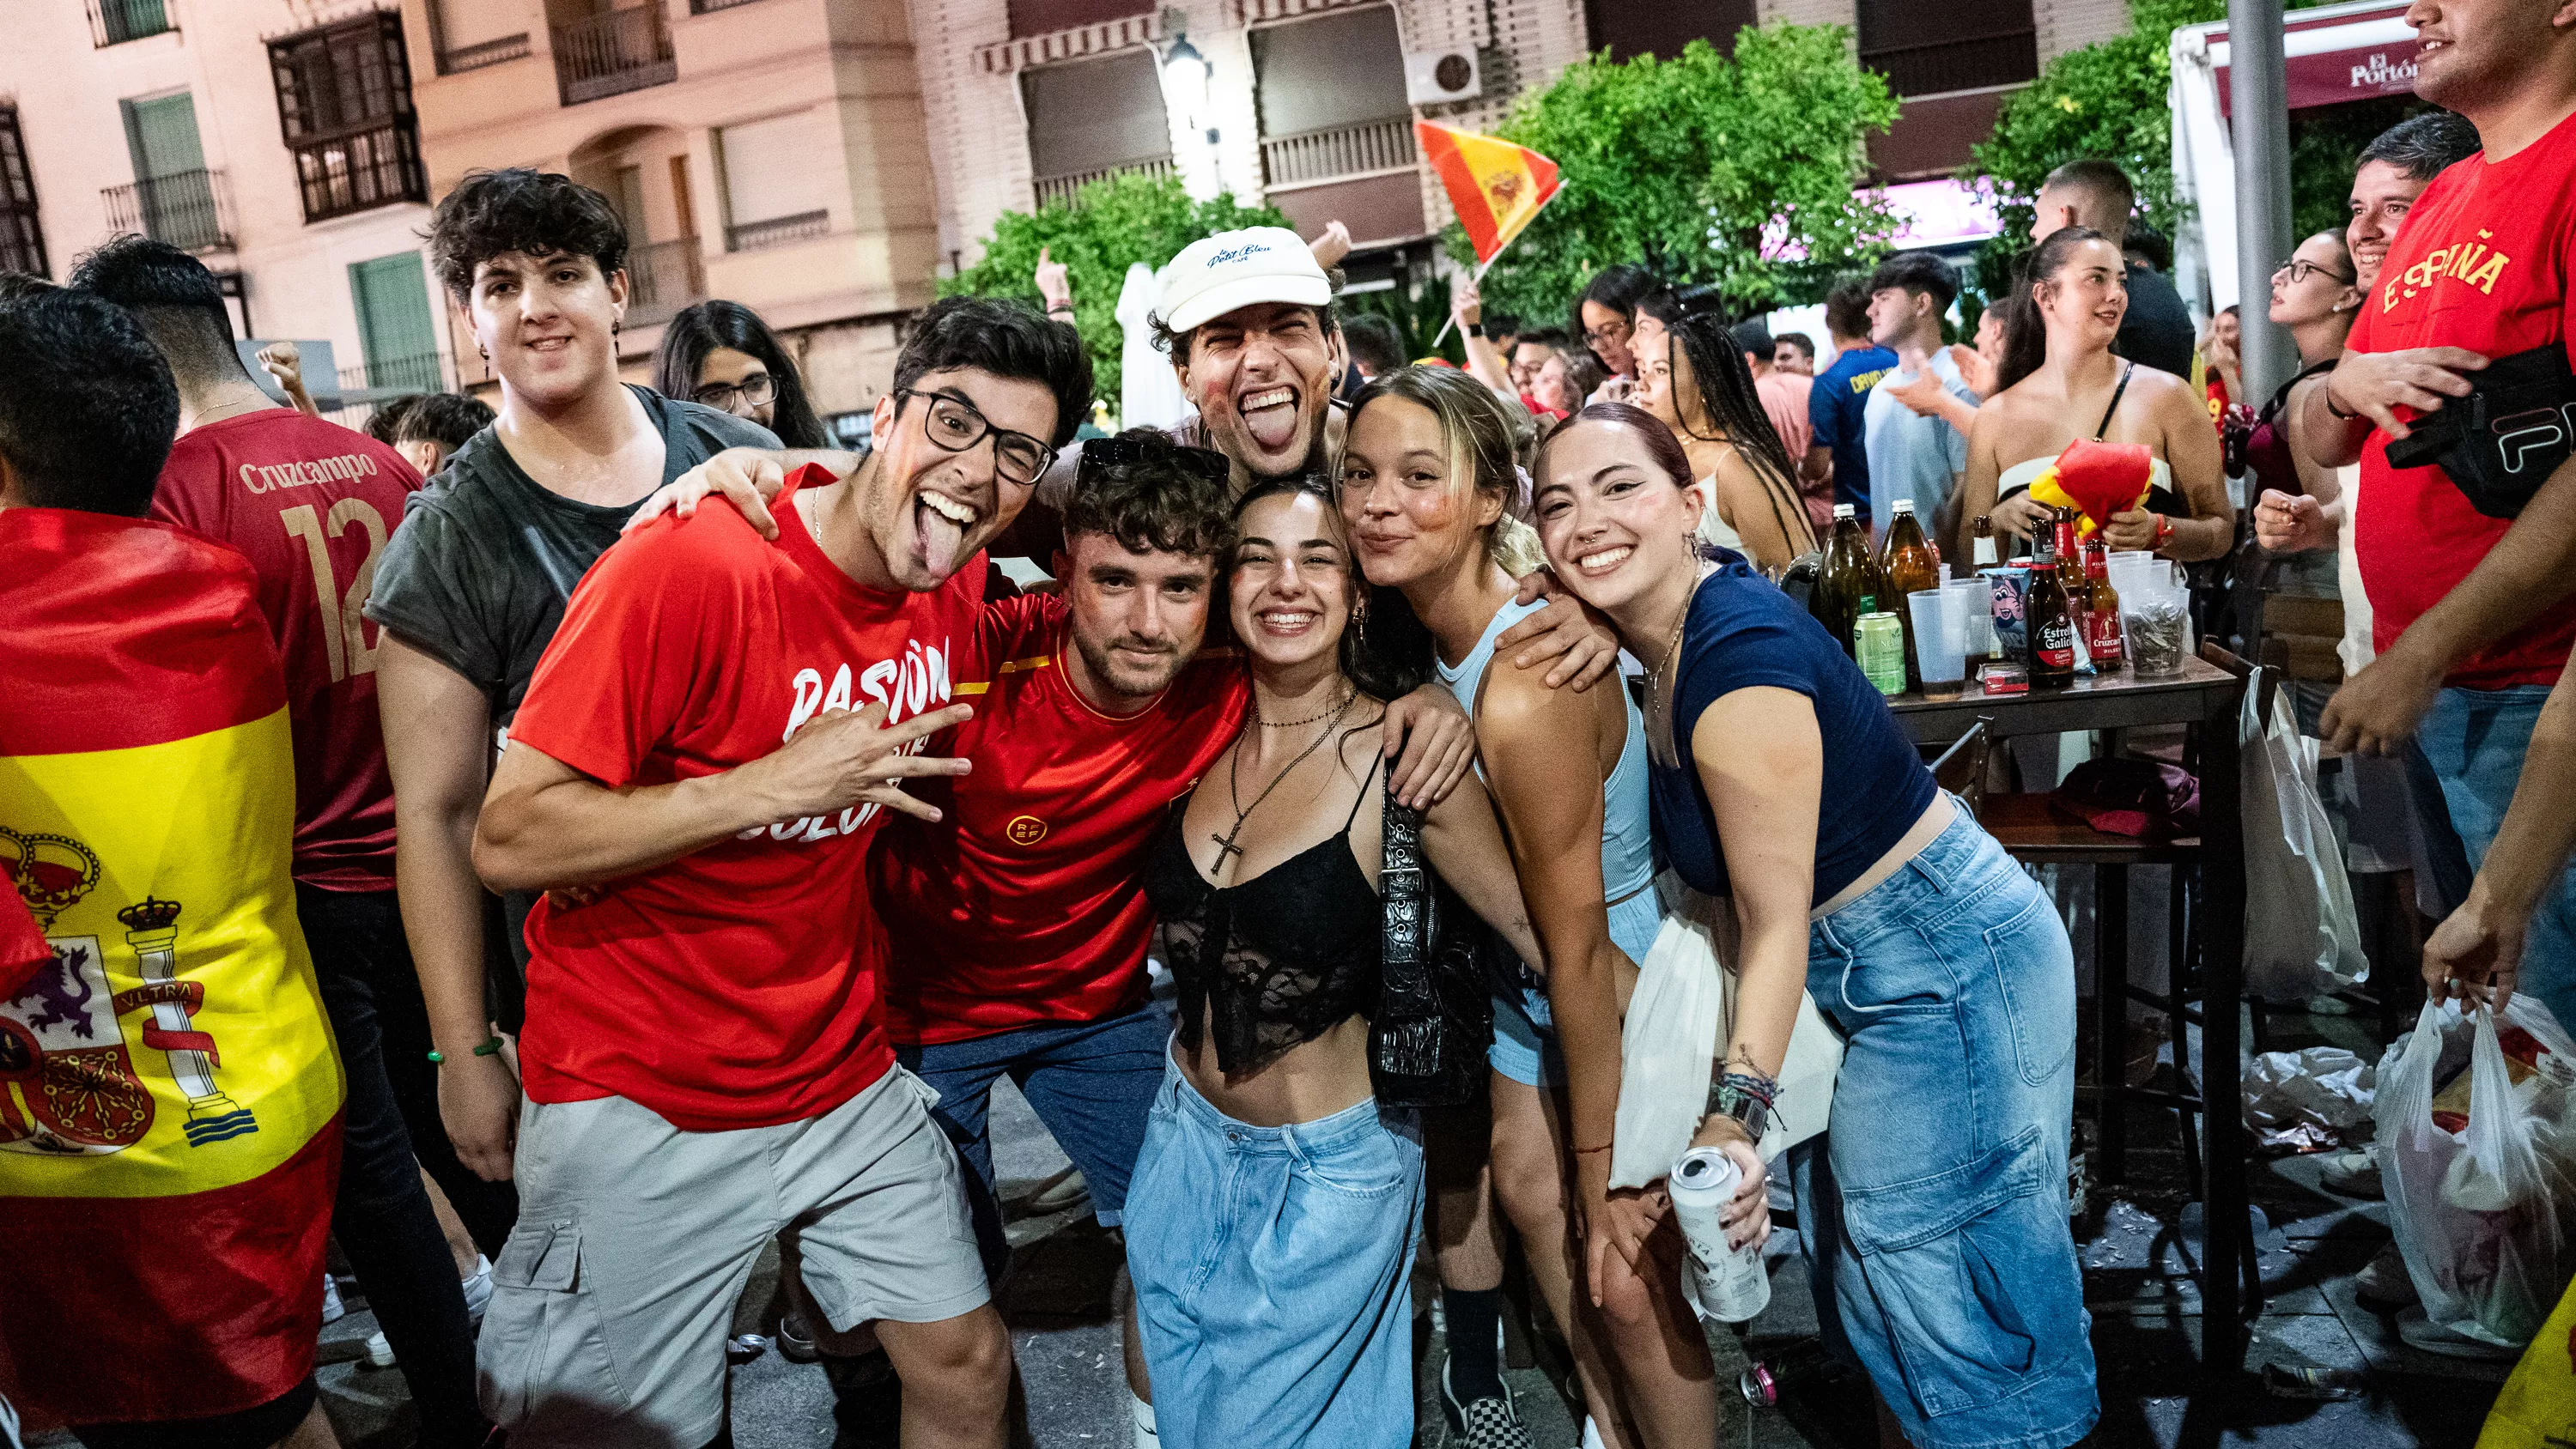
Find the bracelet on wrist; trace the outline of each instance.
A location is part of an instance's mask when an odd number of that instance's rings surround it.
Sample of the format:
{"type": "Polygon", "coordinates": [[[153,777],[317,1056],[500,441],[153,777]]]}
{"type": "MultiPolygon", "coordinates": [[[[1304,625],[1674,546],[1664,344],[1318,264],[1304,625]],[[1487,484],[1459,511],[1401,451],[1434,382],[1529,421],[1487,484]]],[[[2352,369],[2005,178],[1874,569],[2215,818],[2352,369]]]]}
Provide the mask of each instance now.
{"type": "MultiPolygon", "coordinates": [[[[502,1037],[493,1035],[471,1049],[471,1054],[478,1057],[495,1055],[501,1051],[503,1044],[502,1037]]],[[[448,1061],[447,1056],[437,1049],[431,1049],[426,1054],[428,1060],[434,1064],[443,1065],[448,1061]]]]}
{"type": "Polygon", "coordinates": [[[1466,337],[1483,338],[1485,333],[1480,321],[1465,323],[1463,329],[1466,337]]]}
{"type": "Polygon", "coordinates": [[[2355,412],[2348,412],[2338,406],[2330,388],[2324,395],[2325,405],[2331,416],[2346,422],[2360,420],[2362,415],[2355,412]]]}

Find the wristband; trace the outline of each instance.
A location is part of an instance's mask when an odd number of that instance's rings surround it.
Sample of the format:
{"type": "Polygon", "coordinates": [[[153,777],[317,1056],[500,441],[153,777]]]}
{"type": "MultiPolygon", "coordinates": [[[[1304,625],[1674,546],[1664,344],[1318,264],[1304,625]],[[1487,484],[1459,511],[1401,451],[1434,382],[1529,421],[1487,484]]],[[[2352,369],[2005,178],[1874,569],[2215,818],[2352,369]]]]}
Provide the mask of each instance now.
{"type": "MultiPolygon", "coordinates": [[[[472,1048],[472,1055],[479,1057],[495,1055],[502,1049],[503,1041],[498,1035],[494,1035],[472,1048]]],[[[434,1064],[443,1065],[449,1059],[441,1052],[434,1048],[426,1053],[427,1059],[434,1064]]]]}
{"type": "Polygon", "coordinates": [[[1046,315],[1051,318],[1060,314],[1065,315],[1072,315],[1075,310],[1074,304],[1069,302],[1053,303],[1046,308],[1046,315]]]}
{"type": "Polygon", "coordinates": [[[1482,338],[1486,335],[1480,321],[1465,324],[1463,330],[1467,337],[1482,338]]]}
{"type": "Polygon", "coordinates": [[[2326,408],[2333,417],[2347,422],[2361,420],[2362,414],[2344,411],[2337,405],[2330,389],[2324,396],[2326,408]]]}
{"type": "Polygon", "coordinates": [[[2170,542],[2174,533],[2174,526],[2168,517],[2160,514],[2156,516],[2156,533],[2153,549],[2161,552],[2170,542]]]}

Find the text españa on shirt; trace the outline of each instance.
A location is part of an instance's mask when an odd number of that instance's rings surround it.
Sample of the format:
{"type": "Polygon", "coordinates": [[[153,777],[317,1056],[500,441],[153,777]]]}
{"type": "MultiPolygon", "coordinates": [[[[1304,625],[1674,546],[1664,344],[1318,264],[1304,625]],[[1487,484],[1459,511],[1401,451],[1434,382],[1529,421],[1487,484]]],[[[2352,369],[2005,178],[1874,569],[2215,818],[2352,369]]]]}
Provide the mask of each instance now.
{"type": "Polygon", "coordinates": [[[2411,300],[2444,279],[2456,278],[2492,297],[2496,283],[2510,265],[2513,258],[2484,246],[2484,240],[2493,237],[2493,231],[2481,228],[2477,240],[2458,242],[2434,249],[2401,273],[2389,276],[2382,287],[2382,313],[2394,310],[2401,301],[2411,300]]]}
{"type": "MultiPolygon", "coordinates": [[[[859,700],[854,704],[852,668],[846,662],[839,665],[827,689],[821,670],[810,666],[799,670],[793,678],[791,716],[781,736],[783,743],[820,712],[864,708],[865,702],[882,702],[888,707],[884,724],[890,726],[927,710],[945,706],[952,697],[951,652],[945,637],[938,645],[925,645],[917,639],[907,640],[903,657],[873,662],[856,676],[859,700]]],[[[854,834],[868,825],[880,811],[879,803],[872,802],[842,810],[837,817],[809,816],[741,831],[735,839],[749,840],[767,832],[773,840],[816,842],[838,835],[854,834]]],[[[901,755],[922,754],[928,740],[915,739],[898,748],[901,755]]]]}

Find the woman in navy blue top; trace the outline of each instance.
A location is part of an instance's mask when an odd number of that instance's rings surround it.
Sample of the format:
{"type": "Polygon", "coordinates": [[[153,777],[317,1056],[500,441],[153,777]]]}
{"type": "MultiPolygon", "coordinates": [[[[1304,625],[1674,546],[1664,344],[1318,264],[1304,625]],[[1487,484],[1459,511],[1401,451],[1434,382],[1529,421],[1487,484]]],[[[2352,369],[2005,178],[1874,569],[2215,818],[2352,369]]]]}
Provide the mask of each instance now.
{"type": "Polygon", "coordinates": [[[1656,834],[1685,884],[1730,901],[1741,939],[1728,966],[1741,978],[1735,1019],[1699,1142],[1723,1147],[1745,1172],[1745,1186],[1723,1215],[1737,1243],[1768,1236],[1764,1167],[1754,1148],[1772,1105],[1803,988],[1847,1042],[1823,1150],[1791,1153],[1822,1322],[1871,1375],[1892,1425],[1920,1449],[2060,1449],[2086,1436],[2098,1417],[2094,1364],[2065,1204],[2076,1012],[2071,945],[2050,901],[1931,777],[1877,692],[1820,626],[1731,552],[1705,559],[1694,541],[1700,508],[1681,449],[1661,423],[1631,406],[1589,406],[1550,437],[1539,454],[1534,505],[1541,540],[1558,579],[1613,622],[1628,650],[1651,667],[1647,715],[1656,834]]]}

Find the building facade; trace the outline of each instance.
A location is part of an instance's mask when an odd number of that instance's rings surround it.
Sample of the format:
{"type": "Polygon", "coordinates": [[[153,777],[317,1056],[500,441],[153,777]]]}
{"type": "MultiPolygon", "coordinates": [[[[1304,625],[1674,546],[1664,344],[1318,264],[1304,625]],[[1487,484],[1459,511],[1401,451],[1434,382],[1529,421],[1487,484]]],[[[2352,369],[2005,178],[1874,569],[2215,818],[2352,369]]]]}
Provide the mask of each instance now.
{"type": "Polygon", "coordinates": [[[1119,171],[1180,172],[1196,193],[1226,190],[1247,201],[1268,200],[1310,237],[1334,219],[1346,223],[1366,260],[1429,256],[1428,240],[1449,218],[1445,193],[1419,157],[1411,123],[1418,117],[1470,129],[1491,129],[1521,90],[1545,85],[1586,50],[1583,0],[983,0],[911,0],[938,192],[939,259],[950,267],[971,264],[999,214],[1070,196],[1081,183],[1119,171]]]}
{"type": "MultiPolygon", "coordinates": [[[[431,195],[444,195],[468,170],[522,165],[563,172],[607,195],[625,216],[630,236],[630,305],[619,348],[631,379],[644,381],[667,319],[691,302],[718,297],[749,305],[780,331],[799,363],[818,411],[846,426],[889,386],[900,319],[930,302],[940,252],[922,94],[903,0],[400,0],[417,63],[412,81],[431,195]]],[[[447,309],[469,385],[484,375],[453,308],[447,309]]]]}
{"type": "Polygon", "coordinates": [[[377,393],[443,388],[454,376],[419,254],[428,194],[410,96],[410,52],[400,17],[387,6],[290,0],[33,0],[8,7],[8,42],[0,45],[0,267],[63,279],[79,253],[118,232],[143,232],[200,255],[224,282],[241,336],[328,342],[330,359],[308,355],[305,380],[327,406],[377,393]]]}

